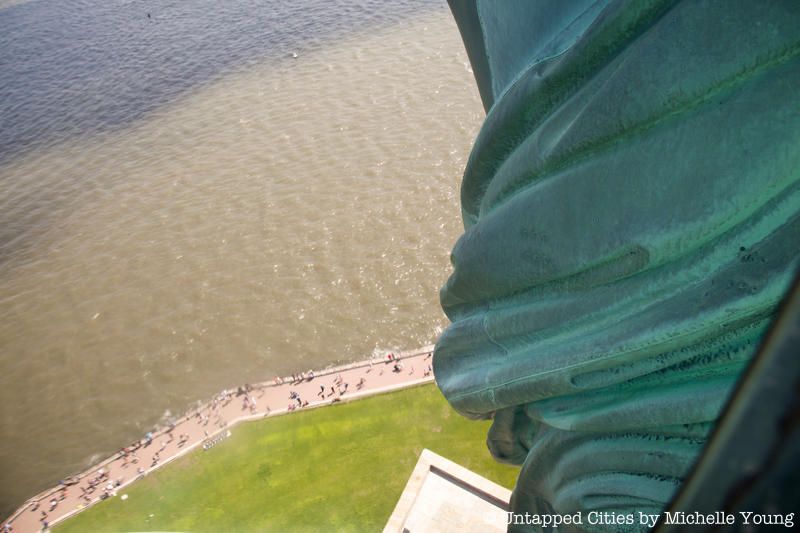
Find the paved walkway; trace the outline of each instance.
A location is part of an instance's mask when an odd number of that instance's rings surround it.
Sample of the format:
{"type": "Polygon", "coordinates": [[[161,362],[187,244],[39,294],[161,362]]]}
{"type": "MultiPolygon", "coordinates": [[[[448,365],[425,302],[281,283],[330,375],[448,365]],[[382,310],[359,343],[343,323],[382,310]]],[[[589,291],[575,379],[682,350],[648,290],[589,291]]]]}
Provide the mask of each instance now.
{"type": "Polygon", "coordinates": [[[382,360],[374,359],[331,369],[290,377],[224,391],[204,405],[181,418],[169,427],[155,430],[111,457],[82,473],[63,480],[59,486],[45,491],[30,499],[5,521],[0,532],[29,533],[41,531],[108,497],[125,497],[121,489],[156,469],[198,447],[208,449],[229,436],[231,428],[239,422],[286,414],[293,411],[319,407],[417,384],[433,381],[431,355],[433,347],[428,346],[418,350],[399,353],[382,360]]]}

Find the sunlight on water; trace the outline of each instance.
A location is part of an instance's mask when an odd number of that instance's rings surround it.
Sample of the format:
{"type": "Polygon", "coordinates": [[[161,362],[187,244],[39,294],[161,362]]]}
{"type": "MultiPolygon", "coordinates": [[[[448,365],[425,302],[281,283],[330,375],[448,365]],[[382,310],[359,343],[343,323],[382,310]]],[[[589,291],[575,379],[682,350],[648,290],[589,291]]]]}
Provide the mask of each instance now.
{"type": "MultiPolygon", "coordinates": [[[[445,321],[438,304],[438,289],[449,274],[448,253],[460,231],[458,186],[470,146],[483,116],[459,34],[445,5],[403,16],[364,30],[342,31],[324,41],[311,39],[291,53],[252,58],[166,96],[134,117],[114,116],[58,136],[14,137],[5,144],[18,147],[0,163],[0,428],[0,469],[15,483],[0,486],[0,503],[5,511],[31,494],[140,437],[167,410],[174,414],[226,387],[433,342],[445,321]]],[[[26,115],[24,121],[52,123],[55,106],[46,104],[42,115],[26,115]]],[[[112,98],[120,88],[104,83],[92,88],[112,98]]],[[[34,108],[22,95],[18,108],[34,108]]]]}

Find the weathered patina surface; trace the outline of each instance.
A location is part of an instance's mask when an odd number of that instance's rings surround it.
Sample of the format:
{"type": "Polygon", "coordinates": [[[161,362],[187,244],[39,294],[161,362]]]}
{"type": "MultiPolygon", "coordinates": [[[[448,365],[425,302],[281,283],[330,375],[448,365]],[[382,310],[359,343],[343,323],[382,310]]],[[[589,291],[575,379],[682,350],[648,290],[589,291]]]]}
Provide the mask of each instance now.
{"type": "MultiPolygon", "coordinates": [[[[441,303],[452,323],[438,342],[433,363],[438,384],[452,405],[465,416],[495,419],[487,443],[497,459],[523,465],[511,506],[520,513],[661,512],[695,460],[744,366],[750,361],[800,261],[800,2],[792,0],[574,1],[507,2],[450,0],[467,48],[487,115],[465,171],[461,198],[465,232],[452,250],[453,273],[441,292],[441,303]]],[[[642,530],[642,525],[588,525],[585,520],[583,530],[642,530]]]]}

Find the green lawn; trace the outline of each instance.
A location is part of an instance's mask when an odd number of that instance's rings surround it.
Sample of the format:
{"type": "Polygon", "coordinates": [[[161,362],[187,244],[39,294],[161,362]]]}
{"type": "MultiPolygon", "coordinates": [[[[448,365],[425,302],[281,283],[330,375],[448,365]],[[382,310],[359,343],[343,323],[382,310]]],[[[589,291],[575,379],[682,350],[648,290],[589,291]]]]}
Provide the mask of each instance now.
{"type": "Polygon", "coordinates": [[[468,421],[453,411],[435,386],[427,385],[357,401],[235,426],[231,437],[208,451],[195,451],[120,492],[129,499],[110,498],[56,527],[57,533],[80,532],[165,531],[199,532],[204,531],[258,532],[333,531],[380,531],[391,513],[422,449],[427,448],[511,489],[519,469],[494,462],[484,445],[489,422],[468,421]]]}

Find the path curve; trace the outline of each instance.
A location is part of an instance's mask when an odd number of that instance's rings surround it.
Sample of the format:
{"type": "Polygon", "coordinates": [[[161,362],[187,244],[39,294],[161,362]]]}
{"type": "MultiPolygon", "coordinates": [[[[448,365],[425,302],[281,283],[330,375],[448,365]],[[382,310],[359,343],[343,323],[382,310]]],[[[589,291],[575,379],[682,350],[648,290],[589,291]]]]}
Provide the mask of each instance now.
{"type": "Polygon", "coordinates": [[[239,423],[333,404],[433,381],[432,345],[415,350],[388,355],[382,359],[377,358],[296,376],[292,376],[222,391],[210,401],[184,415],[169,426],[157,429],[103,461],[78,474],[65,479],[58,486],[48,489],[29,499],[4,522],[2,532],[32,533],[46,530],[45,525],[52,526],[109,497],[122,497],[121,490],[142,477],[197,448],[209,449],[229,436],[232,427],[239,423]]]}

